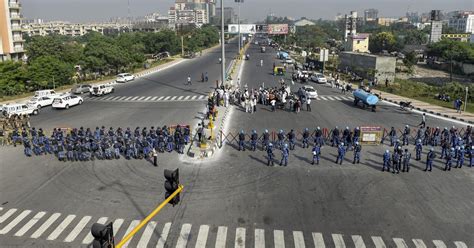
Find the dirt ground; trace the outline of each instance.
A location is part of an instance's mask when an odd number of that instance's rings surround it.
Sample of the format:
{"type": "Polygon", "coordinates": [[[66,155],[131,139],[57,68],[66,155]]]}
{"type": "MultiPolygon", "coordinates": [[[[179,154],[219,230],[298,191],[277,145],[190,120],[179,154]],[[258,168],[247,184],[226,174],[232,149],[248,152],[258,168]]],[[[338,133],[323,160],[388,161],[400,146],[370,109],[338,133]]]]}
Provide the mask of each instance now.
{"type": "MultiPolygon", "coordinates": [[[[409,79],[415,81],[423,82],[431,84],[442,84],[450,82],[450,77],[449,72],[444,72],[446,71],[432,69],[425,65],[416,65],[414,68],[414,73],[411,75],[404,73],[397,73],[397,77],[401,79],[409,79]]],[[[474,82],[474,78],[472,77],[465,76],[453,74],[453,81],[464,83],[470,83],[474,82]]]]}

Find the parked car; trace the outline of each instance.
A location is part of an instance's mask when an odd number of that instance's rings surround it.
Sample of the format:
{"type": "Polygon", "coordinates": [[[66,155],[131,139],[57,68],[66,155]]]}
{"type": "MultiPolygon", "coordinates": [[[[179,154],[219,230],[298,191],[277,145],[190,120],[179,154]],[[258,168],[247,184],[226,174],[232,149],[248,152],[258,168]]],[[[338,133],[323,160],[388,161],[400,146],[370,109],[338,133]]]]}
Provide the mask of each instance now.
{"type": "Polygon", "coordinates": [[[91,96],[100,96],[115,92],[114,91],[114,87],[112,85],[106,84],[102,84],[100,85],[95,85],[91,88],[90,93],[91,96]]]}
{"type": "Polygon", "coordinates": [[[53,97],[57,95],[59,95],[54,91],[56,90],[37,90],[39,91],[35,91],[34,97],[53,96],[51,97],[53,97]]]}
{"type": "Polygon", "coordinates": [[[36,107],[32,105],[22,104],[5,104],[7,105],[3,105],[2,110],[3,115],[9,118],[13,115],[36,115],[40,112],[39,111],[36,107]]]}
{"type": "Polygon", "coordinates": [[[135,78],[135,76],[129,73],[120,73],[122,74],[118,74],[117,77],[116,82],[119,83],[125,83],[131,81],[133,81],[135,78]]]}
{"type": "Polygon", "coordinates": [[[76,94],[80,94],[89,93],[90,91],[91,85],[85,84],[80,84],[82,85],[78,85],[74,87],[71,91],[71,93],[76,94]]]}
{"type": "Polygon", "coordinates": [[[31,105],[39,109],[46,106],[52,105],[53,101],[53,97],[49,96],[45,96],[41,97],[34,97],[30,99],[27,103],[27,105],[31,105]]]}
{"type": "Polygon", "coordinates": [[[312,76],[311,75],[311,80],[315,82],[320,84],[324,84],[328,82],[324,75],[320,73],[317,73],[312,76]]]}
{"type": "Polygon", "coordinates": [[[318,97],[318,93],[317,92],[314,88],[315,87],[309,86],[303,86],[302,88],[305,92],[308,97],[312,99],[314,99],[318,97]]]}
{"type": "Polygon", "coordinates": [[[83,102],[83,98],[79,96],[73,95],[63,95],[54,99],[53,102],[52,107],[57,109],[59,108],[64,109],[68,109],[73,106],[77,105],[81,105],[83,102]]]}

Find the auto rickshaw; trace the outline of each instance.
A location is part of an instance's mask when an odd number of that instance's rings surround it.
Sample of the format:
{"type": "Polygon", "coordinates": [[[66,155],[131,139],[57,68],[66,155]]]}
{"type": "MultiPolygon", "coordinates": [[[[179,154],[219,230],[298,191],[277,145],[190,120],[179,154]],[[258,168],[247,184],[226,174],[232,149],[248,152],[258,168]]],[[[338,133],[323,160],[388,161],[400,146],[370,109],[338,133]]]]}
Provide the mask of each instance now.
{"type": "Polygon", "coordinates": [[[273,75],[274,74],[276,76],[285,76],[285,72],[286,72],[285,68],[281,66],[276,66],[274,69],[273,75]]]}

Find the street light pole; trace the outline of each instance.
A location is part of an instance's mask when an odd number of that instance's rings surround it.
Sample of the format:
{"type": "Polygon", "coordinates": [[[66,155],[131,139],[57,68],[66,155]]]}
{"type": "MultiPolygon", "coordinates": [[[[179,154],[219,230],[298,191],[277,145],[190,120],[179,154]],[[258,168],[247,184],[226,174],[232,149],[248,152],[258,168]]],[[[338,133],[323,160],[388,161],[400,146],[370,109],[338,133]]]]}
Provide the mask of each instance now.
{"type": "Polygon", "coordinates": [[[224,0],[222,0],[220,1],[221,5],[221,80],[222,86],[224,83],[226,78],[225,65],[225,42],[224,27],[225,23],[224,14],[224,0]]]}
{"type": "Polygon", "coordinates": [[[465,101],[464,106],[464,112],[466,112],[467,105],[468,101],[468,95],[469,87],[466,86],[465,90],[466,89],[465,101]]]}
{"type": "Polygon", "coordinates": [[[241,31],[240,22],[241,24],[240,19],[240,5],[241,1],[244,1],[242,0],[235,0],[238,4],[238,40],[239,38],[238,43],[238,52],[240,57],[241,47],[241,31]]]}

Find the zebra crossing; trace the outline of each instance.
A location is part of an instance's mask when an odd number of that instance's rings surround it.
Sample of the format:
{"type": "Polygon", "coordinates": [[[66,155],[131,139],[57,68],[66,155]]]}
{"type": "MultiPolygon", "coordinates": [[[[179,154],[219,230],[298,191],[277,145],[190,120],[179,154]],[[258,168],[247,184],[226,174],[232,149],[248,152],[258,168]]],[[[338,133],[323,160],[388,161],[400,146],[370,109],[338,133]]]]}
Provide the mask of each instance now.
{"type": "Polygon", "coordinates": [[[354,100],[354,97],[347,95],[319,95],[313,100],[320,101],[341,101],[345,100],[352,101],[354,100]]]}
{"type": "Polygon", "coordinates": [[[85,101],[104,102],[181,102],[206,101],[208,96],[204,95],[198,95],[176,96],[123,96],[107,95],[109,96],[97,97],[84,97],[85,101]]]}
{"type": "MultiPolygon", "coordinates": [[[[171,221],[163,224],[152,220],[130,240],[124,247],[155,247],[159,248],[168,247],[184,248],[189,247],[237,247],[241,248],[248,247],[254,247],[258,248],[271,247],[281,248],[288,247],[302,248],[309,247],[323,248],[328,247],[342,248],[348,247],[362,248],[369,247],[384,248],[388,247],[405,248],[411,247],[420,248],[434,247],[439,248],[453,247],[460,248],[468,248],[467,244],[462,241],[446,242],[439,240],[434,240],[426,242],[420,239],[387,238],[385,239],[379,236],[362,237],[361,235],[346,235],[338,233],[328,234],[317,232],[290,231],[280,230],[267,230],[259,228],[253,228],[218,226],[216,232],[214,227],[207,225],[201,225],[197,226],[190,223],[185,223],[180,226],[175,226],[171,221]]],[[[140,220],[113,219],[106,217],[95,218],[91,216],[79,217],[73,214],[49,213],[43,211],[35,213],[31,210],[9,209],[0,208],[0,237],[4,235],[11,235],[15,237],[24,237],[34,239],[44,239],[48,241],[62,242],[79,246],[88,246],[93,240],[90,230],[93,223],[105,224],[112,221],[116,242],[120,241],[123,237],[139,224],[140,220]]]]}

